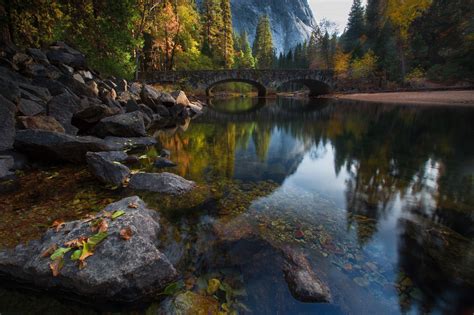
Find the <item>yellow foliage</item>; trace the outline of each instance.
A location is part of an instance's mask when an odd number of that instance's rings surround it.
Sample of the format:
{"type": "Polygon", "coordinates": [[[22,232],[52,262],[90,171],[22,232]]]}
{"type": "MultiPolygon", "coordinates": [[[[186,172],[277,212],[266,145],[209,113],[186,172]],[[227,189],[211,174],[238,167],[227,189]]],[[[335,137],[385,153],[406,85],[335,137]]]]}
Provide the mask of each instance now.
{"type": "Polygon", "coordinates": [[[345,53],[340,49],[338,49],[334,57],[334,70],[336,75],[339,76],[344,76],[348,72],[350,64],[350,60],[351,54],[349,53],[345,53]]]}
{"type": "Polygon", "coordinates": [[[408,39],[408,31],[410,26],[413,21],[421,15],[424,11],[430,7],[432,0],[388,0],[388,8],[387,12],[390,20],[394,26],[398,29],[399,35],[403,42],[408,39]]]}

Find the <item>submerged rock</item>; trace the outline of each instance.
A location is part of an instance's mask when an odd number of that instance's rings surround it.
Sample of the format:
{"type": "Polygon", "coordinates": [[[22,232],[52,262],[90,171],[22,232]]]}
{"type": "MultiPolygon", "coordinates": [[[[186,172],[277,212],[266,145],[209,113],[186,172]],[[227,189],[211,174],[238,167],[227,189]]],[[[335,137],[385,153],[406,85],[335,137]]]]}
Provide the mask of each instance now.
{"type": "Polygon", "coordinates": [[[176,315],[193,315],[197,314],[210,315],[215,315],[219,314],[219,305],[218,301],[210,297],[200,295],[189,291],[185,291],[187,292],[180,293],[175,297],[165,300],[160,307],[159,314],[176,315]]]}
{"type": "Polygon", "coordinates": [[[283,249],[283,253],[285,260],[283,267],[284,274],[290,290],[293,296],[298,300],[305,302],[310,302],[329,303],[331,300],[331,295],[328,287],[319,278],[315,273],[306,257],[303,253],[287,247],[283,249]]]}
{"type": "Polygon", "coordinates": [[[86,158],[86,153],[91,152],[110,151],[113,149],[103,140],[98,138],[86,136],[85,137],[75,136],[48,131],[31,129],[29,130],[22,130],[17,132],[14,145],[17,150],[25,153],[39,159],[54,159],[72,162],[84,162],[86,158]]]}
{"type": "Polygon", "coordinates": [[[119,162],[126,160],[127,156],[124,152],[119,152],[116,151],[112,152],[101,152],[97,153],[93,152],[88,152],[86,155],[86,159],[90,170],[97,179],[106,184],[110,184],[115,186],[119,186],[123,184],[130,174],[130,169],[124,165],[119,162]]]}
{"type": "MultiPolygon", "coordinates": [[[[64,266],[59,271],[59,275],[54,277],[50,268],[51,261],[50,257],[43,257],[43,253],[54,245],[65,247],[65,242],[75,240],[83,236],[91,236],[91,223],[87,221],[74,221],[66,223],[64,228],[58,232],[54,229],[49,229],[40,240],[31,242],[27,245],[21,245],[14,249],[0,252],[0,274],[12,280],[31,284],[40,289],[49,290],[53,289],[86,297],[89,302],[99,301],[134,302],[156,297],[166,286],[177,278],[176,271],[167,258],[157,247],[161,230],[158,213],[147,208],[144,202],[136,196],[123,199],[106,207],[104,211],[109,212],[124,211],[123,215],[114,220],[106,219],[108,223],[107,237],[95,247],[94,254],[85,260],[87,266],[80,270],[77,262],[71,260],[72,250],[64,255],[64,266]],[[120,232],[125,228],[130,231],[131,236],[128,240],[124,240],[120,232]]],[[[97,216],[106,215],[103,211],[97,216]]]]}
{"type": "Polygon", "coordinates": [[[165,173],[139,173],[132,176],[129,183],[129,188],[137,190],[141,190],[175,195],[180,195],[186,193],[190,191],[195,187],[195,183],[187,180],[177,175],[169,173],[163,172],[165,173]]]}

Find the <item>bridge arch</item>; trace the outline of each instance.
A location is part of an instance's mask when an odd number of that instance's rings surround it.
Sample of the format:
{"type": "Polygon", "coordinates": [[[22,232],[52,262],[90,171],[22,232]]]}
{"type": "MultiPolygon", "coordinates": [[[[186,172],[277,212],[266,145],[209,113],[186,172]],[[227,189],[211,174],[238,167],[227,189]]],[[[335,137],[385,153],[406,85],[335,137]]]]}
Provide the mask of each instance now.
{"type": "Polygon", "coordinates": [[[330,86],[326,83],[319,80],[311,79],[291,79],[286,81],[281,84],[279,84],[279,87],[291,83],[299,83],[303,85],[309,89],[309,97],[313,97],[330,93],[330,86]]]}
{"type": "Polygon", "coordinates": [[[240,83],[245,83],[250,85],[256,88],[258,92],[258,96],[261,97],[265,97],[267,94],[267,88],[262,84],[256,81],[248,79],[232,78],[228,78],[230,79],[225,79],[216,81],[209,84],[208,85],[206,89],[206,94],[208,97],[212,96],[212,89],[218,85],[222,84],[235,82],[240,83]]]}

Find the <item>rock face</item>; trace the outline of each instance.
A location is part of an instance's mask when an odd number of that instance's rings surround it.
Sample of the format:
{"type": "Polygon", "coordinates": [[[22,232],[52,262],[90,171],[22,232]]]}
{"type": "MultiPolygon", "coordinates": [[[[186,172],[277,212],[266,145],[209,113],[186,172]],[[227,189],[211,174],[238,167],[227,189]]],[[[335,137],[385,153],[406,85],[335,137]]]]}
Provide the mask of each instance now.
{"type": "Polygon", "coordinates": [[[14,145],[17,150],[38,159],[54,159],[72,162],[81,162],[85,161],[87,152],[91,152],[110,151],[111,149],[104,140],[97,138],[87,136],[83,137],[70,135],[47,131],[30,129],[17,132],[14,145]]]}
{"type": "MultiPolygon", "coordinates": [[[[249,39],[251,46],[255,38],[255,32],[259,17],[266,14],[270,17],[273,35],[273,39],[277,54],[281,52],[285,52],[308,39],[309,39],[312,30],[316,24],[313,14],[307,0],[231,0],[233,23],[234,30],[239,33],[245,31],[249,34],[249,39]]],[[[202,4],[202,0],[197,2],[202,4]]]]}
{"type": "Polygon", "coordinates": [[[190,191],[195,187],[195,183],[187,180],[177,175],[169,173],[163,172],[165,173],[139,173],[132,176],[129,183],[129,188],[137,190],[142,190],[161,193],[176,195],[180,195],[190,191]]]}
{"type": "Polygon", "coordinates": [[[178,277],[175,269],[164,254],[157,249],[160,230],[159,217],[157,212],[148,209],[142,200],[137,197],[130,197],[109,205],[104,210],[109,212],[124,211],[125,214],[114,220],[107,219],[108,225],[107,238],[96,247],[93,255],[86,259],[87,266],[80,271],[77,263],[70,259],[72,251],[64,255],[64,266],[57,277],[53,277],[49,265],[51,261],[49,257],[42,257],[42,253],[53,245],[64,246],[65,242],[77,239],[82,236],[91,236],[90,222],[80,221],[74,221],[67,223],[63,229],[57,232],[53,229],[48,230],[40,241],[30,242],[27,246],[20,245],[16,249],[0,252],[0,274],[14,280],[29,283],[41,289],[54,289],[87,297],[89,301],[96,301],[101,300],[123,302],[135,302],[150,298],[163,291],[166,286],[178,277]],[[120,231],[125,228],[129,228],[131,232],[131,237],[128,241],[121,238],[120,231]]]}
{"type": "Polygon", "coordinates": [[[121,151],[115,151],[113,152],[101,152],[97,153],[93,152],[87,152],[86,157],[87,163],[92,173],[102,182],[106,184],[110,184],[114,186],[121,186],[128,177],[130,173],[130,169],[119,162],[127,160],[127,154],[121,151]]]}
{"type": "Polygon", "coordinates": [[[285,248],[283,252],[285,259],[283,269],[287,283],[292,294],[295,298],[303,302],[311,302],[328,303],[331,299],[331,295],[329,289],[318,277],[312,269],[309,262],[303,253],[294,250],[290,248],[285,248]]]}

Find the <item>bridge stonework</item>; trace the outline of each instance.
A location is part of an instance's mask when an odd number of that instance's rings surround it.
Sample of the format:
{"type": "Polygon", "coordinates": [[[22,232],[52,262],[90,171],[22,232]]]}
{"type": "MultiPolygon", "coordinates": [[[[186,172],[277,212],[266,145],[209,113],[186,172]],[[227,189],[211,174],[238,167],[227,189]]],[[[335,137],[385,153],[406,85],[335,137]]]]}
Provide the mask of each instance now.
{"type": "Polygon", "coordinates": [[[212,95],[212,90],[216,85],[229,82],[242,82],[250,84],[257,88],[259,97],[262,97],[276,93],[277,89],[284,84],[293,82],[305,85],[310,91],[310,96],[315,96],[325,94],[334,88],[333,71],[311,70],[197,70],[195,71],[182,71],[152,72],[142,75],[141,79],[149,84],[177,84],[191,87],[195,91],[209,96],[212,95]]]}

